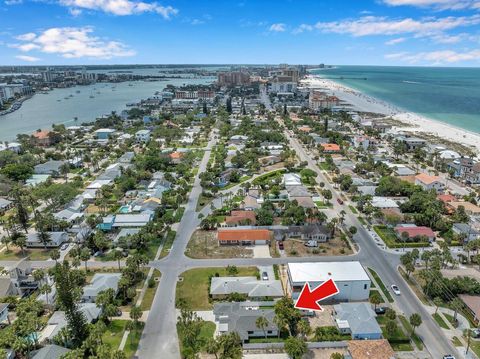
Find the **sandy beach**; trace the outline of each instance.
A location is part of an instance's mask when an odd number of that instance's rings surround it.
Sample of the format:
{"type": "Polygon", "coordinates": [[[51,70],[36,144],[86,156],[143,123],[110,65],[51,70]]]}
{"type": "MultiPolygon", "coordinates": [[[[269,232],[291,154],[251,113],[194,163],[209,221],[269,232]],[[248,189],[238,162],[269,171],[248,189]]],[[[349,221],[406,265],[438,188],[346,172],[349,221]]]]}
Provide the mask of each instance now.
{"type": "Polygon", "coordinates": [[[383,114],[394,119],[410,125],[412,127],[398,127],[397,130],[412,132],[421,132],[437,136],[456,143],[460,143],[471,148],[478,154],[480,153],[480,134],[468,131],[457,127],[424,117],[415,113],[405,111],[393,105],[360,92],[331,80],[310,75],[302,81],[303,86],[310,88],[323,89],[333,94],[343,101],[351,105],[352,110],[362,112],[367,112],[383,114]]]}

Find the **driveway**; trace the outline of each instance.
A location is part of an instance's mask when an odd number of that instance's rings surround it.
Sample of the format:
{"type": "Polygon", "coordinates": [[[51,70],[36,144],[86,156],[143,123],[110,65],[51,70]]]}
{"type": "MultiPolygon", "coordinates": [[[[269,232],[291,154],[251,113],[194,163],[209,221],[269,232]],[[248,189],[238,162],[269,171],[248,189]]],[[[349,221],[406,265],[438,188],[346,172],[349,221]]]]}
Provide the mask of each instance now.
{"type": "Polygon", "coordinates": [[[269,280],[274,280],[275,278],[273,267],[274,266],[257,266],[259,270],[260,274],[261,274],[264,272],[266,272],[268,276],[269,280]]]}
{"type": "Polygon", "coordinates": [[[271,258],[269,247],[269,245],[265,245],[256,245],[252,247],[253,251],[253,257],[256,258],[271,258]]]}

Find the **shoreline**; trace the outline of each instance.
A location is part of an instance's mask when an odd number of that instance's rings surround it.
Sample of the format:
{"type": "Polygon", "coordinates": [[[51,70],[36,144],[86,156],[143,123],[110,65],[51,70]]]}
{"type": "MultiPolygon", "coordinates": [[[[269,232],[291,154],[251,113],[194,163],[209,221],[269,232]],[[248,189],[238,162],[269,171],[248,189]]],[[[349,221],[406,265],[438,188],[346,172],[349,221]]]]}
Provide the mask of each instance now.
{"type": "Polygon", "coordinates": [[[387,102],[366,94],[330,79],[326,79],[313,75],[309,75],[300,82],[308,88],[316,89],[322,89],[335,95],[342,101],[351,105],[351,110],[362,112],[378,113],[386,116],[410,126],[405,127],[393,126],[397,131],[420,132],[438,137],[452,142],[461,144],[473,150],[476,154],[480,153],[480,134],[433,119],[418,114],[398,107],[387,102]]]}

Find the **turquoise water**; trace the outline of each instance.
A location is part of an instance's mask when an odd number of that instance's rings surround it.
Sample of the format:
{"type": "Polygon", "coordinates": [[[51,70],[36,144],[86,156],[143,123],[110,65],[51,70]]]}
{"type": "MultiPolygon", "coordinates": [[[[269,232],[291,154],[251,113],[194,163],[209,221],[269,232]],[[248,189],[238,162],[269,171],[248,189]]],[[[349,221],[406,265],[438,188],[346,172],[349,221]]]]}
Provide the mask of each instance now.
{"type": "Polygon", "coordinates": [[[336,68],[324,70],[312,70],[312,74],[331,79],[369,95],[390,103],[402,109],[422,115],[426,117],[456,126],[461,128],[480,133],[480,68],[449,68],[427,67],[397,67],[375,66],[340,66],[336,68]]]}
{"type": "Polygon", "coordinates": [[[206,84],[214,82],[216,77],[201,77],[197,78],[188,78],[157,81],[152,82],[140,81],[116,83],[100,83],[93,85],[75,87],[63,89],[55,89],[46,94],[36,94],[30,99],[24,102],[20,109],[7,115],[0,116],[0,141],[10,141],[15,139],[18,133],[29,133],[41,128],[51,128],[52,124],[63,124],[67,126],[80,124],[84,122],[90,122],[102,115],[115,111],[119,112],[126,108],[126,104],[130,102],[136,102],[142,99],[154,96],[156,91],[161,91],[169,84],[178,86],[185,84],[206,84]],[[76,116],[78,121],[73,121],[76,116]]]}

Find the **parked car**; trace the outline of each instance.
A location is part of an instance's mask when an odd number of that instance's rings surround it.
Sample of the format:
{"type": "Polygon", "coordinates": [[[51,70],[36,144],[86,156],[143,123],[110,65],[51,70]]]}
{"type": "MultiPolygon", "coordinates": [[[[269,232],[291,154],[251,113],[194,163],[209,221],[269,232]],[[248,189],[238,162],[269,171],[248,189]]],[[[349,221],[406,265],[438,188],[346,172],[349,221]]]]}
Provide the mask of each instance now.
{"type": "Polygon", "coordinates": [[[63,243],[60,248],[62,250],[66,250],[68,248],[69,244],[70,243],[63,243]]]}
{"type": "Polygon", "coordinates": [[[398,286],[393,284],[392,286],[391,284],[391,288],[394,294],[397,295],[401,295],[401,293],[398,287],[398,286]]]}
{"type": "Polygon", "coordinates": [[[472,329],[471,332],[471,336],[474,338],[480,338],[480,329],[478,328],[474,328],[476,329],[472,329]]]}
{"type": "Polygon", "coordinates": [[[310,240],[306,242],[303,244],[307,247],[316,247],[318,246],[318,242],[315,240],[310,240]]]}
{"type": "Polygon", "coordinates": [[[443,359],[456,359],[453,355],[449,354],[450,355],[445,355],[444,354],[443,359]]]}
{"type": "Polygon", "coordinates": [[[262,272],[262,280],[266,280],[265,281],[269,279],[268,276],[267,272],[262,272]]]}
{"type": "Polygon", "coordinates": [[[284,250],[284,243],[283,242],[279,242],[278,245],[278,246],[280,250],[284,250]]]}
{"type": "Polygon", "coordinates": [[[302,316],[305,317],[315,317],[315,311],[311,310],[300,310],[302,316]]]}
{"type": "Polygon", "coordinates": [[[375,309],[375,313],[378,315],[382,315],[386,313],[386,309],[388,308],[385,307],[378,307],[375,309]]]}
{"type": "Polygon", "coordinates": [[[344,205],[342,204],[344,203],[342,199],[338,198],[337,201],[340,205],[344,205]]]}

